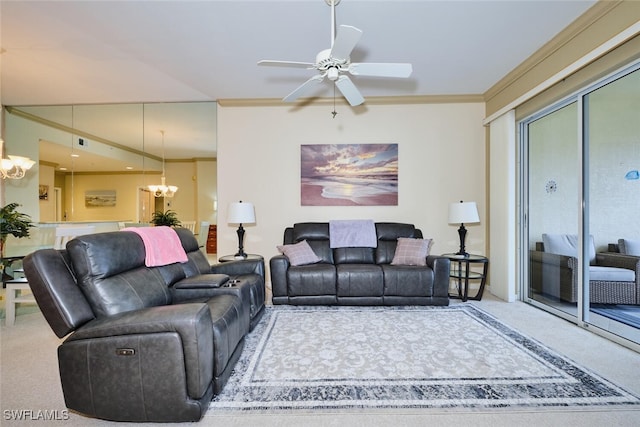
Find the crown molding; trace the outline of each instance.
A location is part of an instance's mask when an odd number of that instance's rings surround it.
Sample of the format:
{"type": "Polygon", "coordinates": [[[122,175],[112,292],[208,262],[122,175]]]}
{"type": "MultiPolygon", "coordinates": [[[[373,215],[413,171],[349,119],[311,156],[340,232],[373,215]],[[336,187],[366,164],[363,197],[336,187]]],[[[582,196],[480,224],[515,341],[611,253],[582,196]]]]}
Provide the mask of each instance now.
{"type": "Polygon", "coordinates": [[[201,157],[203,158],[197,157],[199,158],[178,159],[165,159],[165,163],[193,163],[197,161],[216,161],[217,159],[213,157],[201,157]]]}
{"type": "Polygon", "coordinates": [[[488,126],[494,120],[504,114],[508,111],[516,108],[520,105],[557,83],[570,76],[586,66],[624,43],[640,34],[640,21],[637,21],[635,24],[627,28],[615,36],[564,68],[519,96],[494,112],[488,115],[483,121],[483,125],[488,126]]]}
{"type": "Polygon", "coordinates": [[[39,165],[43,166],[47,166],[55,168],[59,166],[57,163],[41,160],[39,160],[39,165]]]}
{"type": "Polygon", "coordinates": [[[595,23],[608,14],[614,9],[622,4],[624,0],[606,1],[600,0],[570,24],[532,55],[520,64],[490,88],[483,95],[485,100],[489,101],[525,76],[535,68],[546,60],[589,28],[595,23]]]}

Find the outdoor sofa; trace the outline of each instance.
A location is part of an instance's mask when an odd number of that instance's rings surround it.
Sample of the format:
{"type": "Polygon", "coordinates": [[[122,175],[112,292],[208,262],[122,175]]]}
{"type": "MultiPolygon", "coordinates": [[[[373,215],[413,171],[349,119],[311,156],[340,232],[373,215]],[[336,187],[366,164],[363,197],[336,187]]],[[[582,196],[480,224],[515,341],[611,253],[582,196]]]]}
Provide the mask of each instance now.
{"type": "MultiPolygon", "coordinates": [[[[547,296],[571,303],[576,303],[578,299],[578,275],[577,236],[568,234],[543,234],[543,242],[536,242],[536,249],[530,251],[530,282],[532,291],[538,294],[547,296]]],[[[591,235],[588,244],[590,256],[589,263],[589,295],[591,303],[608,304],[640,304],[640,257],[636,257],[606,252],[596,252],[594,241],[591,235]]]]}

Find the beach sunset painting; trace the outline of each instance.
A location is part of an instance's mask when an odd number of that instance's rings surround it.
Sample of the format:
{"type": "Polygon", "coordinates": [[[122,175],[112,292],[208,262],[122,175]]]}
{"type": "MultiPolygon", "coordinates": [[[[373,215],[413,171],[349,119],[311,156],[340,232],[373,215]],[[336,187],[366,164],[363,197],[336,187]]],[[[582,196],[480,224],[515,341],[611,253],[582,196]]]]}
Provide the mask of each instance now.
{"type": "Polygon", "coordinates": [[[301,145],[301,206],[398,206],[398,144],[318,144],[316,145],[301,145]]]}

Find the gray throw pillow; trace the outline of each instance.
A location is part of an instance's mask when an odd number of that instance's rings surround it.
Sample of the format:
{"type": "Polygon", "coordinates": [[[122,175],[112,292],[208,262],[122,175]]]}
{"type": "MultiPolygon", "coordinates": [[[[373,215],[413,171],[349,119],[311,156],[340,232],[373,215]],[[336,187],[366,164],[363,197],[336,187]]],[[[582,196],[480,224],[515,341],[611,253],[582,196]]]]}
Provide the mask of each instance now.
{"type": "Polygon", "coordinates": [[[277,246],[278,251],[284,254],[288,258],[291,265],[296,266],[318,263],[322,260],[314,252],[306,240],[304,240],[298,243],[287,245],[281,245],[277,246]]]}
{"type": "Polygon", "coordinates": [[[432,239],[404,238],[398,238],[394,257],[390,265],[415,265],[422,266],[426,265],[426,258],[429,254],[430,248],[432,243],[432,239]]]}

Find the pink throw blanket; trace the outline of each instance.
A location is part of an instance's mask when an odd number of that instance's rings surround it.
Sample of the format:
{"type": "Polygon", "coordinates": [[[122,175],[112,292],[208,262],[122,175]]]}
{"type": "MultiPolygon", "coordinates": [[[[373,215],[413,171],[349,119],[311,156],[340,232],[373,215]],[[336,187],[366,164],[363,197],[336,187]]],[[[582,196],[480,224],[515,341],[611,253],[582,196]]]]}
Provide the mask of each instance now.
{"type": "Polygon", "coordinates": [[[172,228],[165,226],[157,226],[155,227],[128,227],[121,230],[137,233],[143,241],[146,253],[145,260],[146,267],[160,266],[178,262],[183,263],[187,262],[188,258],[177,234],[172,228]]]}

